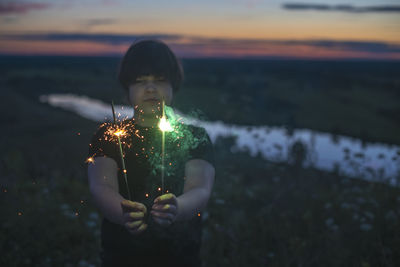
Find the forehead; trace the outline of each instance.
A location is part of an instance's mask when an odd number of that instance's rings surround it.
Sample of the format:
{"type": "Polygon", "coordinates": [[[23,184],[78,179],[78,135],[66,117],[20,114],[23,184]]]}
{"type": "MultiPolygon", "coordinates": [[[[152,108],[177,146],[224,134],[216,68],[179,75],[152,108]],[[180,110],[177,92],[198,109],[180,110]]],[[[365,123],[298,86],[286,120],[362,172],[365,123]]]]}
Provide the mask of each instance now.
{"type": "Polygon", "coordinates": [[[151,81],[159,78],[163,78],[163,76],[158,75],[154,75],[150,74],[152,75],[141,75],[137,76],[136,80],[140,80],[144,81],[148,80],[151,81]]]}

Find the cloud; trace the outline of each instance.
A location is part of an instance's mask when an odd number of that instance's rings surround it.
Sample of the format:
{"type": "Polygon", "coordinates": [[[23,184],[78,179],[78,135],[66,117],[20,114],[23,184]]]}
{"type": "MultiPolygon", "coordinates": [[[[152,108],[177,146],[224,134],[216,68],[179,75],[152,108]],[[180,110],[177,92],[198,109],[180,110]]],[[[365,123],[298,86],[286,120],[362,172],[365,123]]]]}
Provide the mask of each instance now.
{"type": "Polygon", "coordinates": [[[104,18],[100,19],[90,19],[85,21],[84,24],[86,26],[90,27],[102,25],[106,25],[113,24],[117,22],[117,20],[109,18],[104,18]]]}
{"type": "Polygon", "coordinates": [[[294,11],[303,10],[326,11],[350,12],[351,13],[393,13],[400,12],[400,5],[386,5],[372,6],[356,7],[352,5],[334,5],[320,4],[298,3],[286,3],[281,6],[285,9],[294,11]]]}
{"type": "Polygon", "coordinates": [[[273,45],[291,47],[295,48],[296,47],[303,46],[319,48],[323,48],[340,51],[351,51],[375,53],[400,53],[400,44],[392,44],[384,42],[358,41],[334,40],[282,40],[260,39],[235,39],[237,40],[218,38],[197,38],[195,37],[191,39],[191,45],[203,46],[205,45],[210,46],[233,47],[243,49],[255,47],[267,47],[273,45]]]}
{"type": "Polygon", "coordinates": [[[83,42],[94,42],[92,43],[103,48],[100,53],[106,53],[118,55],[131,44],[139,39],[156,39],[161,40],[168,44],[178,55],[186,57],[202,57],[206,56],[217,57],[261,57],[275,55],[293,55],[301,57],[310,56],[326,55],[330,56],[337,55],[345,57],[348,55],[352,56],[369,57],[396,59],[400,59],[400,44],[375,41],[353,41],[343,40],[315,39],[301,40],[243,39],[210,38],[173,34],[93,34],[79,33],[57,33],[35,34],[20,34],[0,33],[0,41],[7,41],[12,43],[14,41],[22,41],[26,50],[30,45],[30,41],[34,47],[35,45],[34,41],[48,42],[48,44],[54,47],[57,45],[63,46],[63,42],[68,42],[68,46],[78,46],[83,42]]]}
{"type": "Polygon", "coordinates": [[[0,3],[0,15],[17,14],[24,14],[32,10],[37,10],[46,9],[52,6],[48,3],[44,3],[24,2],[2,2],[4,3],[0,3]]]}
{"type": "Polygon", "coordinates": [[[262,1],[263,0],[229,0],[234,3],[238,3],[246,5],[246,7],[251,8],[253,8],[259,5],[262,1]]]}
{"type": "Polygon", "coordinates": [[[37,41],[88,41],[109,44],[114,45],[129,44],[138,39],[160,39],[168,41],[176,39],[181,37],[179,35],[157,34],[143,34],[139,35],[123,34],[97,34],[75,33],[50,33],[46,34],[1,34],[0,39],[7,40],[14,40],[37,41]]]}
{"type": "Polygon", "coordinates": [[[11,17],[5,16],[7,17],[3,17],[1,20],[2,23],[10,24],[15,23],[18,21],[17,17],[11,17]]]}
{"type": "Polygon", "coordinates": [[[321,40],[307,40],[303,41],[284,41],[280,44],[289,45],[304,45],[308,46],[324,48],[336,50],[341,50],[362,52],[377,53],[400,53],[400,45],[395,44],[391,44],[383,42],[358,41],[343,41],[321,40]]]}

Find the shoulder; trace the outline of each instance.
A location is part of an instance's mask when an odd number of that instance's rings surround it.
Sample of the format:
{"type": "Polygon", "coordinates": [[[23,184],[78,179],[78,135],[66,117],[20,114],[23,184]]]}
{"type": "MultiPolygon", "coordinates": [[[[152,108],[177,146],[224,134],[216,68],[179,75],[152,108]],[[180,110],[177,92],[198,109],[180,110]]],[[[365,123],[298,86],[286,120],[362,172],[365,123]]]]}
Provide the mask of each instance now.
{"type": "Polygon", "coordinates": [[[107,130],[111,129],[112,125],[112,124],[108,122],[103,122],[105,123],[100,124],[95,131],[93,135],[94,137],[97,136],[103,136],[107,130]]]}
{"type": "Polygon", "coordinates": [[[187,124],[186,126],[189,131],[195,136],[208,136],[206,129],[202,127],[193,125],[191,124],[187,124]]]}
{"type": "Polygon", "coordinates": [[[202,159],[212,164],[213,165],[215,161],[214,158],[214,149],[212,143],[208,134],[205,128],[193,125],[188,125],[187,127],[191,133],[191,137],[186,137],[192,139],[188,142],[190,149],[189,153],[190,155],[189,159],[202,159]]]}

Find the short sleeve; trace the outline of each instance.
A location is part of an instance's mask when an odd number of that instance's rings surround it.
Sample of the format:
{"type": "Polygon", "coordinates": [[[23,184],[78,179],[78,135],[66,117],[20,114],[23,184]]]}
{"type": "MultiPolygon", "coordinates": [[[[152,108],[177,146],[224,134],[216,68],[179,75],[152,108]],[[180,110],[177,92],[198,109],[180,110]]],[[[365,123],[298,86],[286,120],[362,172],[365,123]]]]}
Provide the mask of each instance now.
{"type": "Polygon", "coordinates": [[[110,140],[108,140],[106,133],[106,132],[108,128],[108,123],[107,125],[106,123],[101,125],[92,137],[91,141],[89,145],[88,154],[88,158],[93,157],[91,158],[100,157],[108,157],[113,158],[117,163],[118,161],[118,145],[114,142],[110,140]]]}
{"type": "Polygon", "coordinates": [[[189,159],[202,159],[208,162],[214,166],[215,166],[215,159],[213,146],[209,137],[205,129],[203,128],[197,127],[193,127],[192,132],[196,142],[195,146],[191,149],[190,150],[189,155],[189,159]]]}

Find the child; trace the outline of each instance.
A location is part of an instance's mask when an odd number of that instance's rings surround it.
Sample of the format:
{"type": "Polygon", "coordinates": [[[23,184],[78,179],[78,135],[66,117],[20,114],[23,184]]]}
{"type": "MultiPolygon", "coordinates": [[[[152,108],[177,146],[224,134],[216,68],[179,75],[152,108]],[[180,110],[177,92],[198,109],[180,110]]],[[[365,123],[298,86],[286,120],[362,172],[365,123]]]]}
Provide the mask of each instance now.
{"type": "Polygon", "coordinates": [[[118,79],[127,91],[130,103],[134,108],[134,117],[116,125],[105,123],[96,132],[89,147],[89,155],[94,161],[88,165],[89,187],[95,204],[104,216],[101,229],[101,254],[102,266],[155,266],[161,264],[165,266],[200,266],[199,252],[201,239],[201,212],[205,207],[210,196],[214,181],[213,152],[211,143],[204,129],[179,123],[178,134],[166,133],[165,144],[165,188],[162,184],[160,172],[161,131],[157,128],[162,112],[162,100],[167,105],[171,105],[175,93],[179,90],[183,77],[181,66],[170,48],[160,41],[144,40],[135,43],[129,48],[121,62],[118,79]],[[125,182],[118,142],[115,142],[115,136],[110,135],[116,127],[124,129],[126,136],[121,136],[126,167],[127,183],[125,182]],[[129,191],[133,199],[128,199],[129,191]]]}

